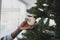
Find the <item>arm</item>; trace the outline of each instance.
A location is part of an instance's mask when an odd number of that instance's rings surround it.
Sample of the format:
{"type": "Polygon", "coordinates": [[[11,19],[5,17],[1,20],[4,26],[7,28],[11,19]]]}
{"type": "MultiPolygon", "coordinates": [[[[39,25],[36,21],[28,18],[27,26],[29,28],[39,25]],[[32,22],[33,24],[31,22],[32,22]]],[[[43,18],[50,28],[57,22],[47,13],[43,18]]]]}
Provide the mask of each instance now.
{"type": "Polygon", "coordinates": [[[1,38],[0,40],[12,40],[23,30],[20,30],[19,26],[14,32],[1,38]]]}
{"type": "Polygon", "coordinates": [[[27,20],[25,20],[16,30],[12,33],[10,33],[12,34],[1,38],[2,40],[7,40],[5,39],[10,40],[11,40],[15,38],[22,30],[31,29],[32,29],[31,25],[28,25],[27,20]],[[4,39],[2,39],[2,38],[3,38],[4,39]]]}
{"type": "Polygon", "coordinates": [[[13,39],[23,30],[29,29],[33,28],[31,26],[27,24],[27,20],[25,21],[18,27],[16,31],[14,31],[11,35],[13,39]]]}
{"type": "Polygon", "coordinates": [[[22,30],[19,29],[21,28],[17,28],[11,35],[13,39],[19,34],[22,30]]]}

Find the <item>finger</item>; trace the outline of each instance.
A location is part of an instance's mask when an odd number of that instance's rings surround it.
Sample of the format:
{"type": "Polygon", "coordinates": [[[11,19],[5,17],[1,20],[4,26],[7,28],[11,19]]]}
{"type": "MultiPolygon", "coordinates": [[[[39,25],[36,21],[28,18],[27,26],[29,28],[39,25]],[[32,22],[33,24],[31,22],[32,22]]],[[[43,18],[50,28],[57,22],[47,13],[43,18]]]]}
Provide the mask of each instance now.
{"type": "Polygon", "coordinates": [[[32,25],[30,29],[33,29],[34,27],[32,25]]]}
{"type": "Polygon", "coordinates": [[[32,29],[34,27],[32,26],[28,26],[27,25],[28,29],[32,29]]]}
{"type": "Polygon", "coordinates": [[[23,30],[30,29],[31,29],[30,25],[29,27],[25,26],[23,27],[19,28],[23,30]]]}

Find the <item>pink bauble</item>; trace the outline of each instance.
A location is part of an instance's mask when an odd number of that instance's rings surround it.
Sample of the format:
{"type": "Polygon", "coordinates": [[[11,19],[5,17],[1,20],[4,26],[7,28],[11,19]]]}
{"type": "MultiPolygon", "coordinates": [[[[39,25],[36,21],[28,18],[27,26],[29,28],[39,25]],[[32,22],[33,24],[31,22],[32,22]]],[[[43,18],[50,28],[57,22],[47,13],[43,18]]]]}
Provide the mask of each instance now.
{"type": "Polygon", "coordinates": [[[35,18],[33,17],[29,17],[27,21],[28,24],[30,25],[34,25],[35,22],[35,18]]]}

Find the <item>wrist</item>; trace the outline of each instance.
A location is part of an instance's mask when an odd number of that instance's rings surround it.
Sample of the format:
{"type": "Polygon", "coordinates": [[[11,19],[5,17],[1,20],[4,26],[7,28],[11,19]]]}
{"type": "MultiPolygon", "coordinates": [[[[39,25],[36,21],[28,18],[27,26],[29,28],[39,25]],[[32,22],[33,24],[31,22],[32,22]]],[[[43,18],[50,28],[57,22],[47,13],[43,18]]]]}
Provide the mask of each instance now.
{"type": "Polygon", "coordinates": [[[20,33],[22,30],[20,27],[16,30],[19,30],[20,33]]]}
{"type": "Polygon", "coordinates": [[[23,30],[21,26],[19,29],[21,32],[23,30]]]}
{"type": "Polygon", "coordinates": [[[23,30],[20,30],[20,28],[16,28],[18,29],[14,31],[11,35],[13,39],[23,30]]]}

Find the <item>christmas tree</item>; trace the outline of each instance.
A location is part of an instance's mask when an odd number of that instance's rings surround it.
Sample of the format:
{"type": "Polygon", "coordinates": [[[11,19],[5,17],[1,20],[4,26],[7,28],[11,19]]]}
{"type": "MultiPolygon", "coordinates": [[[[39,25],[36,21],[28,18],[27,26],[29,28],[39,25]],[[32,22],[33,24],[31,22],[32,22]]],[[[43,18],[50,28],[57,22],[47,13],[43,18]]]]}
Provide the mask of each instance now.
{"type": "Polygon", "coordinates": [[[18,40],[56,40],[54,38],[57,35],[55,35],[55,25],[49,26],[49,21],[51,19],[53,20],[55,19],[56,12],[55,12],[55,7],[57,7],[55,5],[56,0],[36,0],[37,2],[35,3],[36,5],[35,7],[33,7],[27,10],[27,12],[36,16],[33,16],[35,19],[40,19],[39,22],[37,22],[37,24],[34,27],[33,29],[30,30],[26,30],[26,33],[22,33],[24,37],[22,39],[18,38],[18,40]],[[47,21],[46,22],[44,22],[45,19],[47,19],[47,21]],[[41,19],[40,18],[41,18],[41,19]]]}

